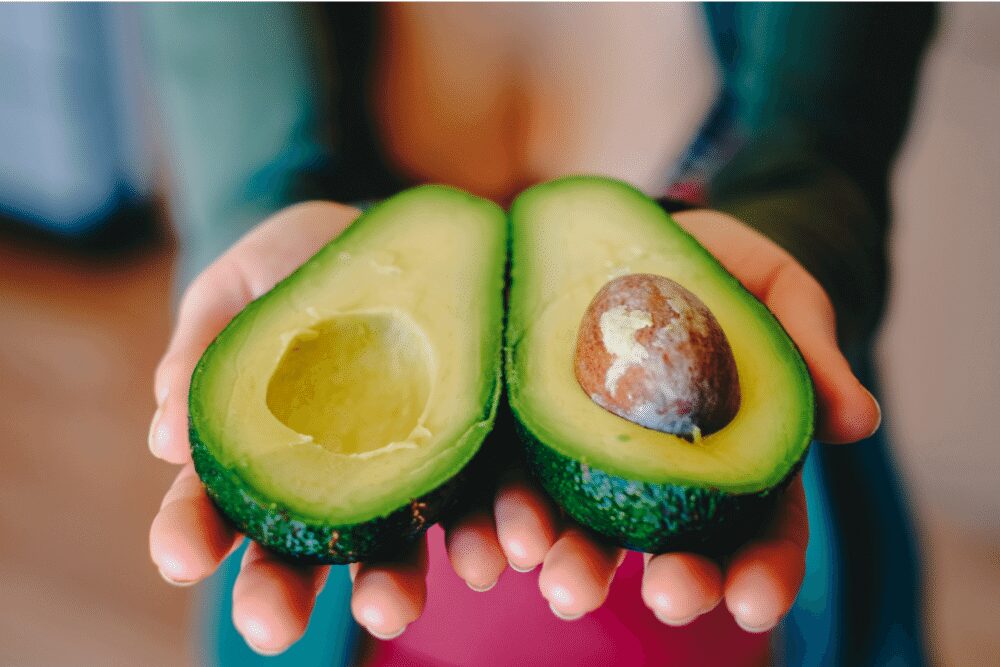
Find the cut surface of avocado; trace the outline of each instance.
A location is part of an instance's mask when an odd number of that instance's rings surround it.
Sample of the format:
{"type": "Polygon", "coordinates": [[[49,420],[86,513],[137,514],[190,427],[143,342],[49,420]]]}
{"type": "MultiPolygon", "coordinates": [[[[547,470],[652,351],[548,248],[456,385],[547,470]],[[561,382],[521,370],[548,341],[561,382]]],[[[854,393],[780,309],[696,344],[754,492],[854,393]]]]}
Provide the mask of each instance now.
{"type": "Polygon", "coordinates": [[[510,404],[527,439],[528,457],[543,485],[570,514],[620,543],[655,551],[725,543],[725,537],[713,533],[721,525],[740,521],[739,506],[764,506],[757,501],[781,486],[800,463],[811,440],[814,415],[813,389],[804,361],[776,319],[691,236],[679,227],[656,203],[624,183],[593,177],[571,177],[534,187],[517,198],[511,210],[512,238],[511,279],[507,331],[507,382],[510,404]],[[594,294],[612,277],[643,272],[670,278],[697,295],[715,315],[731,345],[743,396],[737,414],[724,428],[695,442],[634,424],[598,406],[580,387],[574,375],[575,340],[580,322],[594,294]]]}
{"type": "Polygon", "coordinates": [[[499,389],[503,283],[506,252],[506,222],[502,211],[491,203],[444,186],[423,186],[400,194],[374,207],[286,279],[239,314],[205,352],[193,376],[190,399],[191,434],[195,463],[210,494],[237,525],[255,539],[292,557],[327,562],[359,560],[416,537],[444,511],[457,477],[476,454],[493,421],[499,389]]]}

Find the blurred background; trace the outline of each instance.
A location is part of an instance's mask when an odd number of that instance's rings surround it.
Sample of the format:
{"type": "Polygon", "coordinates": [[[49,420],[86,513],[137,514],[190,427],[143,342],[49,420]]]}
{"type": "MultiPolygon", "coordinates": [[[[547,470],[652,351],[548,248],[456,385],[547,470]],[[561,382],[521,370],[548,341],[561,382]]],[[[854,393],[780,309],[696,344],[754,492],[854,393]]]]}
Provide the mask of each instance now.
{"type": "MultiPolygon", "coordinates": [[[[153,407],[151,376],[171,327],[177,245],[170,221],[159,121],[145,76],[141,9],[133,5],[0,5],[0,535],[0,665],[108,664],[176,665],[197,662],[188,643],[195,614],[191,592],[164,585],[147,558],[146,529],[175,470],[151,458],[144,443],[153,407]]],[[[921,68],[916,109],[893,175],[892,292],[879,346],[886,421],[918,521],[927,581],[929,638],[936,663],[952,665],[990,664],[1000,652],[1000,453],[991,422],[1000,390],[1000,226],[996,219],[1000,206],[1000,4],[944,5],[936,36],[921,68]]],[[[687,5],[459,6],[388,6],[387,58],[415,64],[386,86],[412,95],[402,117],[389,118],[388,153],[411,177],[450,181],[490,196],[518,190],[518,173],[550,174],[592,170],[623,177],[656,194],[668,185],[667,165],[689,140],[715,91],[711,76],[668,77],[657,64],[682,58],[689,72],[712,71],[712,56],[698,40],[664,35],[678,12],[697,12],[687,5]],[[491,128],[480,111],[513,99],[529,101],[530,116],[491,128]],[[669,134],[655,121],[665,110],[692,118],[688,134],[669,134]],[[487,138],[478,152],[440,137],[463,136],[463,122],[487,138]],[[505,131],[520,123],[521,152],[504,153],[505,131]]]]}

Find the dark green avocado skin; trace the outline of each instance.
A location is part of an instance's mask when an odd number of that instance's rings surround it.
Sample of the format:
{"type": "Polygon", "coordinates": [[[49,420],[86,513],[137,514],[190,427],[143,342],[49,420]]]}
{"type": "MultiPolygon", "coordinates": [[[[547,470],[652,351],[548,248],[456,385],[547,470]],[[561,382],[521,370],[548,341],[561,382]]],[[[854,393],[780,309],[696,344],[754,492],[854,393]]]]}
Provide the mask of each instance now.
{"type": "Polygon", "coordinates": [[[233,526],[248,537],[289,560],[307,564],[344,564],[354,562],[397,558],[432,525],[448,516],[457,503],[468,480],[474,470],[479,454],[458,474],[425,495],[369,521],[347,525],[332,525],[311,521],[295,515],[282,506],[259,495],[232,470],[219,463],[192,427],[189,431],[194,464],[209,496],[233,526]]]}
{"type": "Polygon", "coordinates": [[[717,558],[729,555],[761,530],[773,511],[777,498],[801,467],[805,454],[780,484],[755,494],[733,494],[710,488],[648,483],[616,476],[561,454],[539,441],[518,423],[528,467],[550,497],[575,520],[618,546],[649,553],[694,552],[717,558]]]}

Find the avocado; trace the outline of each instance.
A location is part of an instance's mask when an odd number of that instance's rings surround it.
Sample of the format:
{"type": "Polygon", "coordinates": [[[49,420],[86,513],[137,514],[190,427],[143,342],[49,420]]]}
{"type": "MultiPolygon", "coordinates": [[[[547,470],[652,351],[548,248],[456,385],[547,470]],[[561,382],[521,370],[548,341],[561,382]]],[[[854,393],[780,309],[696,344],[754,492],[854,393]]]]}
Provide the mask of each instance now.
{"type": "Polygon", "coordinates": [[[593,177],[569,177],[533,187],[516,198],[511,209],[511,268],[506,343],[506,380],[509,403],[523,439],[526,463],[550,497],[578,522],[618,545],[647,552],[690,551],[719,556],[730,552],[756,532],[767,519],[778,495],[802,463],[814,431],[814,391],[808,371],[797,349],[773,315],[651,199],[624,183],[593,177]],[[589,305],[606,282],[626,274],[660,275],[689,291],[711,311],[728,340],[738,377],[739,396],[732,417],[703,437],[687,438],[641,426],[602,407],[580,387],[573,364],[578,334],[589,305]]]}
{"type": "Polygon", "coordinates": [[[507,222],[503,211],[492,203],[444,186],[423,186],[403,192],[375,206],[297,270],[239,313],[206,350],[192,376],[189,406],[191,445],[195,467],[211,498],[238,529],[257,542],[294,560],[315,563],[346,563],[394,554],[447,514],[468,481],[470,465],[494,421],[500,389],[504,276],[507,248],[507,222]]]}

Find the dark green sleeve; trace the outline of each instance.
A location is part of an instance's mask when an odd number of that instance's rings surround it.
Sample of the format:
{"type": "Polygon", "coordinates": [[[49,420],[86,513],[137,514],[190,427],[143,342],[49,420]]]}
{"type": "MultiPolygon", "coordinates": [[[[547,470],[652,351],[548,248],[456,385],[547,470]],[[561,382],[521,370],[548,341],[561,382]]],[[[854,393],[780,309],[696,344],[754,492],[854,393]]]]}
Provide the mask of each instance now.
{"type": "Polygon", "coordinates": [[[709,199],[714,207],[730,213],[764,233],[791,252],[825,286],[835,305],[842,342],[849,345],[872,334],[883,308],[886,280],[887,184],[890,165],[906,127],[919,60],[931,32],[935,13],[932,5],[808,4],[770,4],[712,5],[706,10],[723,71],[722,103],[743,142],[733,157],[709,182],[709,199]]]}

